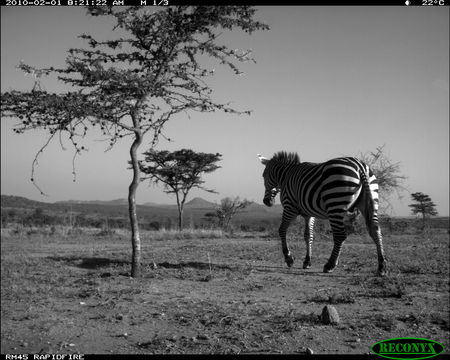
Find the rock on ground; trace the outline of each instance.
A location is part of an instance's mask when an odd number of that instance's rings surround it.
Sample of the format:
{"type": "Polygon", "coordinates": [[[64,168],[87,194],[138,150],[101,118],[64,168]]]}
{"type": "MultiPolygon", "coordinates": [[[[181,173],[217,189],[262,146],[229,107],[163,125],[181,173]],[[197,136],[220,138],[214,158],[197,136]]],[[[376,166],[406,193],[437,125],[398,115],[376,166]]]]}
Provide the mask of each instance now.
{"type": "Polygon", "coordinates": [[[330,305],[327,305],[322,309],[321,320],[323,324],[328,325],[335,325],[339,323],[340,321],[338,313],[335,307],[330,305]]]}

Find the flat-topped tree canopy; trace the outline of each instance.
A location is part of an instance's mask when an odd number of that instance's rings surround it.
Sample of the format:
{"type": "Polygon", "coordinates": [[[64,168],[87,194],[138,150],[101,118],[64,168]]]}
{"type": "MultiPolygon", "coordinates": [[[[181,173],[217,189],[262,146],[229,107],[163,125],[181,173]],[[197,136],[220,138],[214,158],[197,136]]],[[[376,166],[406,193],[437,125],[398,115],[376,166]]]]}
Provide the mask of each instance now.
{"type": "Polygon", "coordinates": [[[214,69],[205,68],[201,60],[202,56],[214,58],[222,65],[229,67],[235,74],[241,74],[235,62],[252,60],[250,51],[242,51],[217,44],[219,36],[217,30],[239,28],[249,33],[269,27],[252,19],[256,9],[246,6],[215,7],[193,6],[168,7],[157,10],[144,10],[139,6],[124,8],[98,7],[88,7],[88,13],[93,16],[112,16],[116,23],[114,27],[119,36],[111,40],[99,40],[88,34],[79,35],[88,42],[88,49],[69,49],[65,68],[53,68],[37,69],[22,62],[19,66],[24,72],[34,75],[38,84],[42,76],[56,74],[59,80],[69,85],[74,90],[59,94],[51,93],[41,90],[39,84],[30,92],[13,91],[2,94],[2,115],[18,117],[23,121],[16,126],[15,131],[20,132],[39,127],[46,129],[52,134],[67,131],[71,140],[77,136],[84,136],[90,125],[100,126],[104,134],[111,139],[110,145],[114,145],[118,138],[140,130],[143,134],[152,130],[156,142],[166,121],[174,114],[188,110],[208,112],[219,110],[234,113],[250,113],[246,111],[238,111],[225,104],[215,102],[211,97],[212,91],[205,82],[206,78],[214,74],[214,69]],[[139,127],[134,127],[132,117],[139,118],[139,127]]]}

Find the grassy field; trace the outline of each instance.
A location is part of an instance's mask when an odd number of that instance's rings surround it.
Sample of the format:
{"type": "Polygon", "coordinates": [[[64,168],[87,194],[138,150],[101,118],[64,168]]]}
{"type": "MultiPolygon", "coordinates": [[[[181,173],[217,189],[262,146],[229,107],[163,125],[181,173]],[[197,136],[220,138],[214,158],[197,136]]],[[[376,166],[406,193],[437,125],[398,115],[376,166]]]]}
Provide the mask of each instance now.
{"type": "Polygon", "coordinates": [[[298,234],[290,233],[290,244],[296,260],[293,268],[288,269],[284,263],[278,238],[265,233],[245,233],[228,236],[220,231],[148,232],[142,234],[143,256],[143,278],[137,279],[129,278],[131,242],[126,231],[117,231],[106,236],[99,236],[98,231],[81,231],[77,234],[58,232],[51,234],[40,231],[25,233],[2,228],[1,253],[1,317],[1,353],[194,353],[309,353],[329,354],[338,353],[368,353],[372,344],[383,339],[408,336],[427,338],[441,342],[449,352],[449,238],[446,230],[418,234],[385,236],[385,248],[389,263],[390,274],[383,278],[376,277],[376,253],[374,244],[368,236],[350,236],[344,246],[340,262],[334,273],[325,274],[320,272],[331,251],[332,240],[320,235],[313,246],[313,267],[304,271],[301,266],[305,251],[303,241],[293,240],[298,234]],[[334,305],[341,319],[338,325],[324,325],[320,319],[322,308],[328,304],[334,305]]]}

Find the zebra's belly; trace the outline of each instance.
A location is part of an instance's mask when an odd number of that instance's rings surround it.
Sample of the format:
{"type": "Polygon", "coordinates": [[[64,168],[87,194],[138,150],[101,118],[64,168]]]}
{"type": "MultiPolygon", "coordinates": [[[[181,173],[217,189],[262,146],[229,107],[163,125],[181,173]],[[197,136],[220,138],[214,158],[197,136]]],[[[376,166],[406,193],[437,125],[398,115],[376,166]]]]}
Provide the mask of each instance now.
{"type": "Polygon", "coordinates": [[[297,207],[299,214],[304,217],[309,216],[310,216],[321,219],[327,219],[328,217],[326,210],[326,209],[319,207],[312,208],[306,206],[302,206],[302,204],[298,204],[297,207]]]}
{"type": "Polygon", "coordinates": [[[345,213],[351,211],[359,197],[361,190],[361,186],[356,189],[352,188],[345,188],[340,191],[342,192],[338,192],[332,197],[328,197],[322,201],[322,205],[326,210],[327,215],[338,212],[345,213]]]}
{"type": "Polygon", "coordinates": [[[301,216],[310,216],[321,219],[328,219],[331,214],[341,213],[344,214],[348,212],[354,205],[360,194],[361,188],[356,189],[352,188],[345,188],[340,191],[335,193],[333,197],[325,198],[319,194],[319,195],[308,201],[303,201],[301,200],[296,202],[295,206],[301,216]]]}

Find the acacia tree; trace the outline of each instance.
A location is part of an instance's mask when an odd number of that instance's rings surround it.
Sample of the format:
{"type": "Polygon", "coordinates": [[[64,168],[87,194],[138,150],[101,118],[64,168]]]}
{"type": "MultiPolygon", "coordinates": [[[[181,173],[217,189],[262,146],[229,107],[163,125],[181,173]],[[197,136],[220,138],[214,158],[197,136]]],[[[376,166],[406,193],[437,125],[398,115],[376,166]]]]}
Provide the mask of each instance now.
{"type": "Polygon", "coordinates": [[[427,217],[432,216],[436,216],[438,213],[436,209],[436,206],[429,196],[421,192],[411,193],[412,200],[416,202],[416,203],[408,205],[411,209],[412,214],[416,215],[421,213],[422,217],[422,227],[425,228],[426,222],[427,217]]]}
{"type": "Polygon", "coordinates": [[[225,229],[229,227],[231,220],[235,215],[243,210],[253,202],[245,199],[242,200],[238,197],[233,198],[227,197],[223,199],[222,198],[220,206],[216,210],[216,215],[219,220],[219,224],[225,229]]]}
{"type": "Polygon", "coordinates": [[[35,85],[30,92],[14,91],[2,92],[1,105],[2,116],[16,117],[21,121],[13,129],[19,134],[29,130],[44,129],[50,134],[33,160],[31,181],[43,193],[33,177],[38,157],[53,139],[59,138],[61,142],[67,137],[74,150],[74,159],[86,149],[80,142],[93,127],[99,127],[112,148],[122,137],[131,136],[130,156],[133,174],[128,191],[128,196],[132,246],[132,262],[131,277],[140,276],[141,251],[135,195],[140,179],[137,151],[145,136],[150,133],[152,137],[152,147],[157,143],[166,122],[176,114],[190,110],[204,112],[222,111],[236,114],[251,113],[247,111],[238,111],[226,104],[212,100],[212,90],[204,80],[215,72],[203,64],[202,57],[211,58],[240,75],[236,62],[252,60],[250,51],[239,51],[218,43],[220,31],[236,29],[251,33],[257,30],[267,30],[268,26],[254,19],[255,9],[248,6],[211,7],[207,6],[185,6],[167,7],[149,10],[138,6],[126,7],[94,7],[87,8],[89,15],[111,17],[115,22],[116,37],[112,40],[99,40],[88,34],[79,36],[88,42],[88,48],[70,49],[63,68],[52,67],[39,69],[23,63],[19,66],[23,71],[36,77],[35,85]],[[66,84],[69,90],[63,93],[50,93],[41,89],[40,78],[45,75],[57,76],[58,80],[66,84]]]}
{"type": "Polygon", "coordinates": [[[392,207],[390,201],[391,196],[395,193],[400,197],[401,192],[406,189],[403,184],[407,177],[401,174],[400,169],[401,165],[400,162],[393,162],[386,154],[384,149],[385,145],[376,148],[374,152],[363,153],[358,154],[360,159],[370,166],[377,180],[380,191],[379,190],[380,204],[380,208],[385,211],[392,207]]]}
{"type": "Polygon", "coordinates": [[[164,184],[164,191],[169,194],[174,194],[176,198],[178,211],[178,227],[181,232],[183,225],[183,212],[185,201],[190,190],[194,188],[198,188],[208,192],[215,193],[214,190],[208,189],[203,186],[204,182],[201,178],[203,173],[210,173],[221,167],[215,164],[220,160],[222,155],[218,153],[198,153],[188,149],[183,149],[172,152],[151,149],[144,153],[145,161],[139,161],[140,171],[148,176],[142,177],[142,181],[148,179],[153,182],[164,184]]]}

